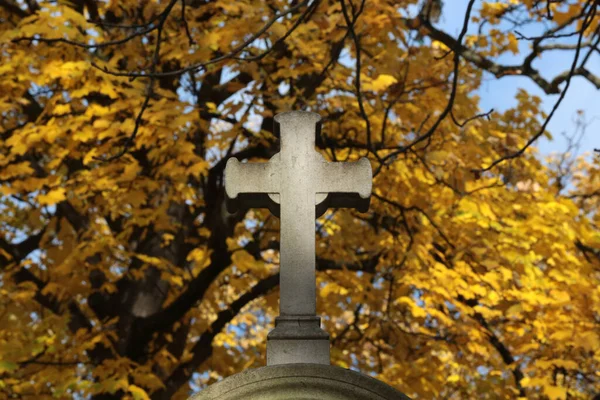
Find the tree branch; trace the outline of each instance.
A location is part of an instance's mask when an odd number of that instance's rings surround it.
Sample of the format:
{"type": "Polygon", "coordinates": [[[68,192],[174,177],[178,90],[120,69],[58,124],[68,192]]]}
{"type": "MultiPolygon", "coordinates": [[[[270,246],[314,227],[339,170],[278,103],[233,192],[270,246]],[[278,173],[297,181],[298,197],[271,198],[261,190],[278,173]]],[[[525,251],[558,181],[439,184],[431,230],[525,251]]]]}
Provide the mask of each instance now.
{"type": "MultiPolygon", "coordinates": [[[[525,388],[522,386],[521,382],[524,377],[523,373],[508,347],[504,345],[493,331],[486,320],[481,313],[474,311],[474,318],[485,330],[492,345],[499,353],[504,363],[510,368],[513,375],[516,387],[519,392],[519,396],[525,398],[526,394],[525,388]]],[[[473,308],[479,304],[475,299],[468,300],[459,295],[459,301],[473,308]]]]}
{"type": "Polygon", "coordinates": [[[152,400],[167,400],[171,398],[180,387],[188,381],[195,370],[212,355],[213,350],[212,346],[212,342],[215,336],[220,333],[225,326],[232,321],[235,317],[246,305],[260,297],[267,294],[276,287],[279,281],[279,274],[274,274],[260,281],[247,292],[234,301],[226,310],[219,312],[217,318],[211,325],[209,329],[202,334],[191,350],[192,358],[188,361],[179,365],[168,378],[163,389],[156,392],[151,396],[152,400]]]}
{"type": "MultiPolygon", "coordinates": [[[[443,43],[453,51],[459,52],[461,57],[498,78],[517,75],[529,77],[535,83],[547,94],[559,94],[560,90],[556,85],[562,83],[565,79],[557,81],[549,81],[543,78],[538,71],[532,68],[526,68],[526,63],[518,65],[505,65],[499,64],[473,50],[468,48],[455,39],[450,35],[434,27],[431,22],[425,19],[421,15],[412,19],[404,19],[405,24],[409,29],[417,31],[422,28],[425,28],[429,37],[443,43]]],[[[589,74],[582,70],[575,70],[574,75],[584,76],[594,84],[598,83],[599,78],[589,74]]],[[[581,42],[576,46],[581,49],[581,42]]],[[[583,33],[585,29],[582,29],[579,34],[583,33]]]]}
{"type": "MultiPolygon", "coordinates": [[[[136,118],[134,127],[132,132],[125,142],[122,149],[117,154],[107,158],[95,157],[94,158],[104,161],[112,161],[118,159],[128,152],[129,149],[133,144],[142,123],[143,115],[149,104],[151,98],[154,92],[154,84],[156,78],[152,75],[150,78],[146,88],[146,92],[144,101],[136,118]]],[[[178,0],[172,0],[161,14],[155,28],[157,32],[156,37],[156,43],[150,68],[150,72],[154,74],[160,61],[160,51],[162,40],[162,36],[164,25],[172,9],[178,0]]]]}
{"type": "MultiPolygon", "coordinates": [[[[258,31],[249,38],[228,53],[204,62],[196,63],[184,68],[166,72],[156,73],[147,73],[139,71],[123,72],[111,70],[105,67],[102,67],[92,62],[92,66],[106,73],[114,76],[137,77],[152,77],[157,78],[161,77],[176,76],[192,71],[194,71],[225,60],[233,58],[268,30],[278,19],[290,13],[292,13],[309,3],[309,0],[306,0],[282,12],[278,13],[272,18],[258,31]]],[[[272,51],[273,47],[267,51],[272,51]]]]}
{"type": "Polygon", "coordinates": [[[355,31],[355,25],[358,18],[363,11],[364,10],[365,0],[362,0],[358,11],[350,18],[345,4],[345,0],[340,0],[342,12],[349,32],[354,41],[355,53],[355,93],[359,107],[360,113],[366,125],[367,145],[368,150],[375,155],[380,162],[383,162],[372,144],[372,136],[370,120],[365,110],[361,89],[361,51],[360,38],[355,31]]]}
{"type": "MultiPolygon", "coordinates": [[[[475,0],[470,0],[465,14],[461,31],[457,40],[453,41],[453,45],[448,47],[454,52],[454,60],[453,79],[449,98],[445,108],[430,128],[424,134],[420,135],[410,143],[408,145],[400,146],[398,150],[389,154],[383,158],[383,163],[389,160],[393,160],[398,154],[407,152],[415,146],[425,140],[428,140],[433,134],[441,123],[452,110],[454,105],[458,84],[458,77],[461,52],[459,51],[462,47],[462,41],[467,32],[471,13],[475,0]]],[[[430,25],[430,22],[421,15],[419,18],[423,21],[430,25]]],[[[430,118],[427,116],[423,123],[430,118]]]]}
{"type": "MultiPolygon", "coordinates": [[[[505,156],[498,158],[485,168],[477,169],[473,172],[482,173],[490,170],[502,162],[519,157],[543,134],[556,111],[562,102],[569,88],[571,81],[577,70],[583,67],[593,49],[590,49],[588,53],[585,57],[580,68],[576,68],[581,50],[581,45],[585,30],[587,29],[594,19],[597,8],[593,4],[590,11],[584,18],[579,36],[578,35],[577,47],[575,54],[570,70],[566,76],[560,75],[555,78],[552,83],[557,85],[565,81],[566,83],[564,88],[560,93],[560,95],[538,132],[529,139],[526,144],[517,151],[505,156]]],[[[594,0],[595,5],[600,0],[594,0]]],[[[600,41],[600,35],[598,35],[598,41],[600,41]]],[[[599,27],[595,33],[598,33],[599,27]]]]}
{"type": "Polygon", "coordinates": [[[9,12],[21,18],[25,18],[26,17],[30,15],[26,11],[22,9],[16,4],[11,0],[0,0],[0,7],[1,7],[5,9],[9,12]]]}

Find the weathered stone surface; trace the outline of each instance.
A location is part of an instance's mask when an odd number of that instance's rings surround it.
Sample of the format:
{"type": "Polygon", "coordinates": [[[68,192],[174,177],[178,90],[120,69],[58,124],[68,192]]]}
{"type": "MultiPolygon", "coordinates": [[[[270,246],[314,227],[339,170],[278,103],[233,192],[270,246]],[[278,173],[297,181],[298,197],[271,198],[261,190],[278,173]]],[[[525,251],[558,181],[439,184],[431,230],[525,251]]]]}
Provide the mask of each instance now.
{"type": "Polygon", "coordinates": [[[304,317],[300,316],[286,317],[276,317],[276,328],[269,332],[267,343],[267,365],[271,365],[297,363],[307,363],[330,364],[330,349],[329,334],[320,328],[320,318],[315,316],[304,317]]]}
{"type": "Polygon", "coordinates": [[[329,365],[307,364],[290,364],[288,365],[274,365],[246,371],[235,375],[213,385],[194,396],[189,400],[411,400],[390,386],[368,376],[349,370],[329,365]]]}
{"type": "Polygon", "coordinates": [[[320,129],[320,115],[311,112],[293,111],[275,115],[275,130],[279,131],[281,150],[266,163],[240,163],[234,158],[228,160],[225,172],[225,191],[233,207],[268,207],[277,214],[281,220],[280,259],[281,268],[280,297],[280,314],[314,316],[316,305],[315,274],[315,229],[316,207],[331,197],[336,199],[327,206],[368,208],[372,184],[372,169],[366,157],[357,162],[327,162],[315,149],[316,134],[320,129]],[[357,196],[362,202],[352,201],[357,196]]]}
{"type": "Polygon", "coordinates": [[[316,316],[315,233],[315,218],[330,207],[354,207],[365,212],[368,208],[372,185],[372,170],[369,160],[364,158],[356,162],[327,162],[315,149],[315,138],[320,129],[320,115],[309,112],[295,111],[275,115],[275,130],[280,136],[281,150],[266,163],[241,163],[233,158],[228,160],[225,171],[225,187],[229,209],[256,207],[267,207],[280,218],[280,318],[268,338],[267,351],[267,364],[305,362],[329,364],[329,348],[328,335],[321,330],[319,320],[316,316]]]}

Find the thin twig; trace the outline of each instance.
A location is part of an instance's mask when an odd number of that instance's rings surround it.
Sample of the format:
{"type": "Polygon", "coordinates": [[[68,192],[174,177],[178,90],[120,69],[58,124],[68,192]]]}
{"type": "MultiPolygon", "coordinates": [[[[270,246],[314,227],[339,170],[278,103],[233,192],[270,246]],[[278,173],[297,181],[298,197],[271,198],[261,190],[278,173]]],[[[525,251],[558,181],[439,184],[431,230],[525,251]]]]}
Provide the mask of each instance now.
{"type": "Polygon", "coordinates": [[[460,59],[460,53],[458,49],[461,45],[463,39],[467,32],[471,13],[475,0],[470,0],[464,17],[463,25],[456,44],[457,48],[453,50],[454,52],[454,65],[452,85],[450,95],[447,104],[445,108],[427,132],[419,136],[409,144],[404,146],[400,146],[398,150],[387,155],[383,160],[384,164],[388,160],[393,158],[400,153],[404,153],[423,141],[429,139],[433,134],[441,123],[452,110],[457,91],[460,59]]]}
{"type": "Polygon", "coordinates": [[[185,17],[186,5],[186,0],[181,0],[181,18],[188,40],[189,46],[192,46],[196,43],[193,37],[189,28],[189,26],[185,17]]]}
{"type": "MultiPolygon", "coordinates": [[[[157,29],[157,25],[151,24],[147,27],[139,31],[133,33],[121,39],[106,42],[91,44],[64,38],[46,38],[34,36],[35,37],[21,37],[12,39],[13,44],[25,41],[30,42],[30,43],[35,41],[48,44],[59,43],[63,43],[86,49],[97,49],[120,45],[124,44],[137,37],[145,35],[157,29]]],[[[169,9],[179,0],[172,0],[165,10],[169,9]]],[[[162,17],[165,12],[164,12],[159,15],[162,17]]]]}
{"type": "Polygon", "coordinates": [[[489,120],[490,118],[491,113],[493,113],[494,109],[492,108],[487,112],[478,114],[466,119],[465,121],[461,123],[457,121],[452,110],[450,113],[452,121],[458,126],[462,128],[472,121],[481,118],[485,118],[489,120]]]}
{"type": "Polygon", "coordinates": [[[231,59],[238,54],[263,34],[280,18],[299,9],[309,3],[309,0],[306,0],[282,12],[277,14],[270,20],[258,31],[245,41],[228,53],[204,62],[195,63],[187,67],[176,70],[157,73],[158,72],[149,72],[137,71],[123,72],[111,70],[106,67],[100,66],[92,61],[91,65],[94,67],[110,75],[137,78],[135,77],[147,77],[158,78],[176,76],[183,74],[187,72],[194,71],[225,60],[231,59]]]}
{"type": "Polygon", "coordinates": [[[103,21],[99,21],[87,20],[88,23],[92,23],[101,27],[115,28],[124,29],[138,29],[147,27],[161,17],[161,13],[154,15],[149,21],[139,24],[126,24],[110,23],[103,21]]]}
{"type": "MultiPolygon", "coordinates": [[[[107,158],[99,157],[94,157],[95,159],[108,162],[118,159],[128,152],[129,149],[133,144],[143,120],[143,115],[149,104],[151,98],[154,92],[153,88],[156,78],[152,76],[147,85],[145,98],[141,108],[136,118],[134,128],[132,132],[125,142],[121,151],[120,151],[115,155],[107,158]]],[[[152,73],[154,73],[160,60],[160,50],[164,25],[172,9],[178,0],[172,0],[163,12],[156,26],[157,32],[156,44],[150,69],[152,73]]]]}
{"type": "Polygon", "coordinates": [[[387,106],[384,112],[384,116],[382,124],[380,136],[381,136],[381,146],[385,147],[386,130],[387,126],[387,122],[389,118],[389,114],[394,105],[399,101],[401,97],[405,94],[406,84],[408,78],[410,63],[408,60],[405,63],[405,68],[403,80],[400,86],[401,90],[398,90],[398,94],[393,98],[387,106]]]}
{"type": "MultiPolygon", "coordinates": [[[[578,38],[577,47],[573,61],[568,75],[565,81],[566,82],[565,87],[558,98],[548,116],[537,133],[530,138],[525,145],[515,152],[497,159],[488,166],[480,169],[474,169],[473,172],[482,173],[490,170],[499,164],[518,157],[522,155],[538,138],[542,136],[553,116],[562,102],[566,94],[577,66],[581,49],[581,45],[585,30],[586,30],[593,20],[596,13],[596,8],[593,4],[590,11],[584,19],[580,33],[578,38]]],[[[584,61],[587,61],[588,56],[584,57],[584,61]]],[[[594,0],[594,4],[598,3],[598,0],[594,0]]],[[[588,1],[585,8],[591,3],[588,1]]]]}
{"type": "Polygon", "coordinates": [[[242,57],[233,57],[231,58],[240,61],[258,61],[262,59],[267,55],[272,52],[274,48],[276,48],[278,44],[284,42],[297,28],[304,20],[311,11],[317,7],[319,0],[317,0],[306,9],[298,18],[294,23],[290,29],[281,37],[274,42],[271,47],[259,54],[254,56],[242,57]]]}
{"type": "Polygon", "coordinates": [[[431,218],[424,210],[417,206],[411,206],[407,207],[395,201],[386,198],[376,193],[373,193],[372,196],[377,199],[385,203],[393,206],[401,210],[410,211],[415,210],[422,214],[437,231],[438,233],[451,248],[455,249],[455,246],[443,232],[440,228],[431,218]]]}
{"type": "MultiPolygon", "coordinates": [[[[347,26],[353,39],[356,53],[355,68],[355,92],[361,115],[366,124],[367,146],[369,151],[374,154],[381,164],[383,161],[372,144],[372,140],[371,123],[364,107],[363,99],[361,91],[361,51],[360,38],[355,31],[354,27],[358,18],[363,11],[364,10],[365,0],[362,0],[359,10],[355,13],[353,13],[352,21],[350,18],[345,4],[345,0],[340,0],[343,15],[347,26]]],[[[351,8],[354,5],[350,2],[351,8]]]]}

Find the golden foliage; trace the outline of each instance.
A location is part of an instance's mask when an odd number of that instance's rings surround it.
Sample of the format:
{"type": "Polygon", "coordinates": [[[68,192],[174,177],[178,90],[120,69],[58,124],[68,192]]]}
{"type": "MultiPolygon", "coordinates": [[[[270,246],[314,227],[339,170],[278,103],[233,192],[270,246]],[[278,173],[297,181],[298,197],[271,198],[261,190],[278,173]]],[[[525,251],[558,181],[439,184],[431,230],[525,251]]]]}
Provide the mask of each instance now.
{"type": "Polygon", "coordinates": [[[568,78],[548,81],[526,69],[504,68],[493,59],[529,51],[514,32],[504,30],[509,15],[526,15],[533,23],[563,29],[578,27],[584,40],[597,38],[598,18],[588,18],[589,2],[547,2],[486,1],[471,17],[486,28],[463,37],[464,50],[438,31],[425,16],[407,18],[416,1],[320,2],[257,1],[0,1],[0,228],[0,397],[41,399],[86,397],[145,399],[185,399],[191,391],[242,369],[263,365],[266,335],[277,313],[278,221],[265,210],[250,210],[246,215],[225,213],[222,180],[224,161],[231,155],[250,160],[266,159],[279,150],[271,129],[273,115],[291,109],[311,109],[326,117],[318,146],[326,159],[344,161],[368,155],[375,171],[373,197],[368,214],[332,209],[317,221],[318,305],[332,339],[333,363],[371,373],[415,398],[584,399],[600,392],[600,162],[585,157],[571,164],[573,178],[565,184],[564,158],[544,164],[528,139],[547,133],[540,98],[520,90],[513,108],[481,115],[474,91],[481,87],[484,70],[510,82],[510,75],[526,75],[549,94],[568,78]]]}

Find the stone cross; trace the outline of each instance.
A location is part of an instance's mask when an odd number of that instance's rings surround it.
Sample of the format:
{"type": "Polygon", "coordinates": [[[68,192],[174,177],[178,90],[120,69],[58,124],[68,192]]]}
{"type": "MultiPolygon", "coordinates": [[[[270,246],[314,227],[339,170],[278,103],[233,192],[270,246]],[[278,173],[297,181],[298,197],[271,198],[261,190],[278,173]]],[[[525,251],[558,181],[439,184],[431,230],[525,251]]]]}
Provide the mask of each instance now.
{"type": "Polygon", "coordinates": [[[365,212],[368,208],[372,186],[372,172],[370,164],[365,157],[356,162],[327,162],[315,149],[315,139],[320,130],[320,117],[317,113],[294,111],[275,115],[275,134],[280,136],[281,150],[266,163],[240,163],[234,157],[228,160],[225,171],[225,190],[230,211],[240,208],[269,208],[271,212],[280,218],[280,316],[276,320],[276,328],[268,334],[267,353],[267,364],[308,363],[329,364],[329,335],[320,328],[320,318],[316,316],[315,235],[315,219],[330,207],[353,207],[365,212]]]}

